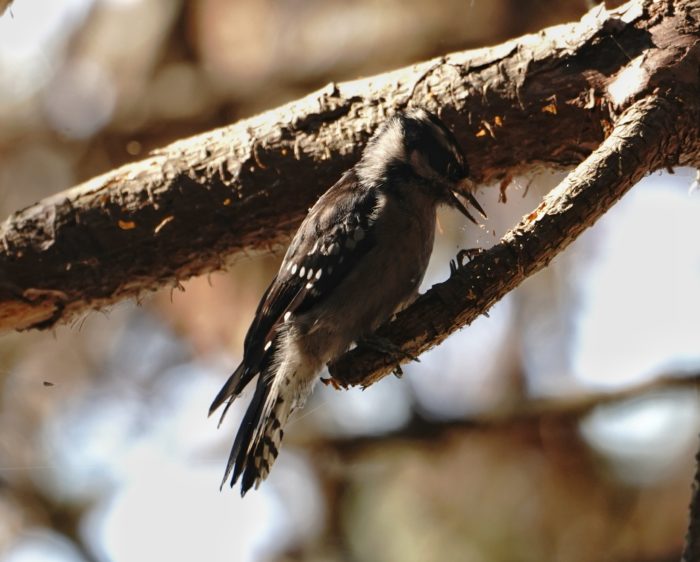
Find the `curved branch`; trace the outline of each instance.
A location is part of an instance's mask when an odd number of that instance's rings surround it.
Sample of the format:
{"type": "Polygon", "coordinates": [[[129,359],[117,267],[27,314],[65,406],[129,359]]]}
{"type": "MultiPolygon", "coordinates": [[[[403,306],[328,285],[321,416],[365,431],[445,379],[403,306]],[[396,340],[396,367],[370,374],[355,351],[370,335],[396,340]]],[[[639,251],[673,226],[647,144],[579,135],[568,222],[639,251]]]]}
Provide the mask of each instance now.
{"type": "MultiPolygon", "coordinates": [[[[625,388],[607,391],[575,392],[572,396],[552,398],[526,399],[504,409],[453,419],[426,419],[416,412],[406,425],[383,433],[334,437],[329,438],[317,435],[299,437],[298,443],[307,447],[331,447],[343,452],[352,452],[362,450],[369,446],[384,445],[391,440],[434,442],[444,436],[453,437],[455,430],[468,431],[512,430],[530,424],[536,426],[545,421],[555,421],[559,424],[568,424],[574,426],[593,411],[603,406],[611,406],[666,392],[697,391],[700,387],[700,373],[670,373],[625,388]]],[[[700,514],[696,509],[696,530],[700,531],[700,514]]],[[[696,544],[696,552],[700,553],[700,544],[696,544]]],[[[688,557],[688,561],[698,559],[688,557]]]]}
{"type": "MultiPolygon", "coordinates": [[[[680,115],[694,123],[696,140],[700,121],[700,110],[696,104],[690,105],[656,96],[638,101],[623,113],[610,136],[556,188],[549,193],[537,208],[504,236],[500,243],[455,270],[448,280],[434,286],[391,322],[376,333],[399,346],[406,356],[415,357],[441,342],[450,334],[471,322],[529,276],[546,266],[552,258],[562,251],[585,229],[596,221],[630,188],[646,174],[669,163],[668,154],[682,154],[685,135],[678,132],[680,115]]],[[[346,354],[329,367],[331,375],[341,385],[370,385],[394,370],[398,363],[396,358],[360,346],[346,354]]]]}
{"type": "Polygon", "coordinates": [[[675,73],[697,39],[698,25],[690,0],[676,0],[674,10],[665,3],[634,0],[616,10],[594,9],[578,23],[552,28],[488,49],[463,52],[365,80],[331,85],[303,99],[236,124],[172,144],[141,161],[123,167],[15,213],[0,226],[0,329],[48,328],[90,308],[98,308],[184,278],[219,268],[228,260],[244,252],[266,250],[287,240],[312,202],[356,160],[369,134],[392,110],[411,104],[438,108],[467,152],[474,180],[481,183],[509,177],[536,166],[568,168],[582,161],[602,140],[622,107],[659,84],[641,74],[633,61],[642,61],[644,66],[668,68],[667,82],[684,83],[675,73]],[[628,68],[637,69],[632,89],[616,78],[628,68]]]}
{"type": "Polygon", "coordinates": [[[692,485],[692,490],[690,503],[688,528],[686,534],[684,547],[682,555],[681,562],[695,562],[700,560],[700,449],[695,457],[695,473],[692,485]]]}

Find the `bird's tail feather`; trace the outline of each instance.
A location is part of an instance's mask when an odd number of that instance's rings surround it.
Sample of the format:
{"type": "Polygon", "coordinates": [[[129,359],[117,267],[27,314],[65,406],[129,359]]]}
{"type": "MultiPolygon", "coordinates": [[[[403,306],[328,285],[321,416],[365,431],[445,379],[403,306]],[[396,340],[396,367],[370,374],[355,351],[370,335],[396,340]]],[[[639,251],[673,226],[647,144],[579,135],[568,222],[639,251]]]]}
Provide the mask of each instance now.
{"type": "Polygon", "coordinates": [[[258,379],[254,395],[249,405],[233,444],[222,483],[222,487],[230,477],[230,486],[234,486],[242,475],[241,492],[243,496],[251,487],[256,486],[268,476],[271,467],[278,455],[284,432],[283,427],[292,411],[291,399],[280,396],[277,387],[262,375],[258,379]]]}
{"type": "Polygon", "coordinates": [[[253,437],[259,425],[266,399],[267,390],[267,386],[264,382],[262,377],[259,377],[255,392],[241,423],[231,450],[221,485],[222,489],[233,470],[231,481],[231,488],[235,483],[239,477],[245,464],[245,460],[253,437]]]}
{"type": "Polygon", "coordinates": [[[220,425],[230,406],[246,385],[249,377],[244,377],[248,370],[244,361],[237,368],[217,394],[210,407],[209,412],[209,416],[221,406],[226,401],[228,401],[219,421],[220,425]]]}
{"type": "Polygon", "coordinates": [[[244,461],[245,465],[240,468],[242,474],[241,493],[245,494],[251,487],[257,487],[268,475],[272,466],[278,455],[284,434],[284,427],[293,409],[290,396],[282,397],[275,387],[270,385],[263,413],[252,437],[248,453],[244,461]]]}

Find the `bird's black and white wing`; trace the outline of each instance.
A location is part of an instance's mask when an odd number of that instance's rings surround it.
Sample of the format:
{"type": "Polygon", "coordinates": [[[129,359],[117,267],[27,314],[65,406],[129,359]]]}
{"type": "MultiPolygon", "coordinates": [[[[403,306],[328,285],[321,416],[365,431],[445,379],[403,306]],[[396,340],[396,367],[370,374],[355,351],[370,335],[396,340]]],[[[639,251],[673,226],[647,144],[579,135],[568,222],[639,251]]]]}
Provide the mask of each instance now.
{"type": "Polygon", "coordinates": [[[354,171],[349,171],[320,198],[311,210],[297,232],[286,254],[279,271],[262,298],[245,339],[243,360],[212,403],[210,414],[228,400],[229,404],[264,367],[274,354],[277,329],[290,315],[305,313],[328,296],[347,275],[352,268],[375,244],[373,226],[380,209],[380,202],[374,190],[360,190],[354,171]]]}
{"type": "Polygon", "coordinates": [[[272,372],[278,347],[277,337],[280,327],[294,314],[304,314],[327,298],[348,275],[352,269],[376,244],[374,225],[383,207],[375,190],[361,189],[354,172],[350,171],[322,196],[309,213],[297,232],[287,252],[277,275],[265,293],[245,338],[243,360],[218,394],[210,407],[210,414],[226,401],[222,419],[231,404],[256,375],[260,374],[253,397],[244,417],[231,450],[222,485],[232,473],[231,486],[243,473],[242,494],[265,477],[275,457],[283,434],[281,426],[290,410],[277,393],[272,372]]]}

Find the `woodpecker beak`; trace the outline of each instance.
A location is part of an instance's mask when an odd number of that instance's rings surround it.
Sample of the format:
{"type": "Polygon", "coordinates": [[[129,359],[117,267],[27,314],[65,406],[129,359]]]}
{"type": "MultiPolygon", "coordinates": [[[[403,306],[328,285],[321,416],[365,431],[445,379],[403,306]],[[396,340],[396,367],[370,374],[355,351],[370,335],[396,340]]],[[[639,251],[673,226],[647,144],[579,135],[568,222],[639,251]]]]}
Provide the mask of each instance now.
{"type": "Polygon", "coordinates": [[[450,202],[453,206],[457,208],[464,216],[474,223],[478,225],[478,223],[475,218],[471,215],[464,204],[460,201],[455,192],[451,191],[448,191],[450,202]]]}
{"type": "Polygon", "coordinates": [[[471,189],[473,186],[470,180],[465,178],[459,186],[465,189],[458,191],[449,190],[450,202],[471,221],[476,224],[479,224],[469,212],[466,207],[459,198],[459,195],[463,196],[479,213],[484,218],[488,218],[484,210],[472,194],[471,189]]]}
{"type": "Polygon", "coordinates": [[[472,194],[471,192],[466,192],[465,195],[466,198],[485,220],[486,219],[488,218],[485,212],[481,206],[472,194]]]}

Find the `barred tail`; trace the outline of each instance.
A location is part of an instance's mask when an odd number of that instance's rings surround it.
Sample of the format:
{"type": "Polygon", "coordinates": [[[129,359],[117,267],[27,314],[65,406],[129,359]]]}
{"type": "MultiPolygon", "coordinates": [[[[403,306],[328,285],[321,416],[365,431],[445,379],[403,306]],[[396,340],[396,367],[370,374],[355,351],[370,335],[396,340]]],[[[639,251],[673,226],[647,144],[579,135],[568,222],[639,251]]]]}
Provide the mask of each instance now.
{"type": "Polygon", "coordinates": [[[284,434],[284,427],[293,410],[302,406],[312,389],[321,366],[320,362],[303,354],[296,346],[279,348],[276,339],[264,359],[259,364],[259,369],[246,368],[246,361],[234,373],[214,401],[210,413],[225,402],[227,409],[251,379],[257,374],[255,391],[235,438],[229,457],[221,487],[229,480],[232,488],[241,477],[241,495],[245,494],[250,488],[258,486],[268,475],[273,464],[278,455],[284,434]]]}
{"type": "Polygon", "coordinates": [[[241,492],[242,496],[252,487],[256,488],[269,474],[271,467],[278,455],[284,432],[283,427],[292,411],[292,397],[281,397],[278,391],[279,387],[262,374],[258,379],[255,393],[241,424],[232,447],[222,484],[222,488],[230,476],[230,486],[234,486],[242,475],[241,492]]]}

